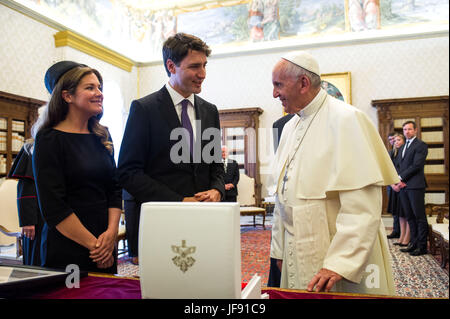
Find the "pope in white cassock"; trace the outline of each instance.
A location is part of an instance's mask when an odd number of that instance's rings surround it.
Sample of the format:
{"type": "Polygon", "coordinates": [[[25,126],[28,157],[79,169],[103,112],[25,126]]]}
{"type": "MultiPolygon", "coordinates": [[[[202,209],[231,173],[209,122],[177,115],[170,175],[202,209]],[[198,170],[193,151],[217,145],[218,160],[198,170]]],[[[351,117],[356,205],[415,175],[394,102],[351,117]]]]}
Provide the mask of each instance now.
{"type": "Polygon", "coordinates": [[[395,294],[389,251],[384,226],[381,219],[382,205],[382,186],[398,183],[399,179],[391,160],[375,127],[366,115],[354,107],[330,96],[320,87],[321,81],[318,63],[310,54],[301,51],[287,54],[274,66],[272,77],[274,98],[279,98],[287,113],[297,113],[284,127],[274,161],[271,192],[276,195],[272,233],[271,257],[277,259],[281,272],[281,288],[304,289],[311,291],[330,291],[390,295],[395,294]]]}

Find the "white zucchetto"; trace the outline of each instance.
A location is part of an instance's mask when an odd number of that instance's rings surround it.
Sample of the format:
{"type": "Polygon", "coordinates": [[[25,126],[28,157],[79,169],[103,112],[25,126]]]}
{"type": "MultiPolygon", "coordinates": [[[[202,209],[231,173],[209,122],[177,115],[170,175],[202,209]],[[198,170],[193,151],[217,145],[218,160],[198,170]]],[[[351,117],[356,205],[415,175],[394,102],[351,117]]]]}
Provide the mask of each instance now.
{"type": "Polygon", "coordinates": [[[282,58],[303,68],[317,75],[320,75],[320,72],[318,63],[314,57],[312,55],[305,51],[292,51],[294,52],[289,52],[282,56],[282,58]]]}

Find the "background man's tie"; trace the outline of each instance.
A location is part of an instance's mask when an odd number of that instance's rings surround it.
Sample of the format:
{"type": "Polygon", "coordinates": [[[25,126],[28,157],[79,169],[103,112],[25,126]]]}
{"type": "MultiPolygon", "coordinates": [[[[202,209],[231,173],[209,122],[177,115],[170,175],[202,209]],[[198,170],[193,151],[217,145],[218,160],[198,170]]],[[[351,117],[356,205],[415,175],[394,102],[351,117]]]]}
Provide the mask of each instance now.
{"type": "Polygon", "coordinates": [[[409,139],[406,143],[405,148],[403,150],[402,154],[402,158],[404,158],[405,153],[407,148],[408,148],[410,142],[409,139]]]}
{"type": "Polygon", "coordinates": [[[181,102],[182,107],[181,118],[182,126],[188,131],[189,135],[189,143],[190,153],[193,154],[193,131],[191,122],[189,116],[187,112],[188,101],[189,100],[185,99],[181,102]]]}

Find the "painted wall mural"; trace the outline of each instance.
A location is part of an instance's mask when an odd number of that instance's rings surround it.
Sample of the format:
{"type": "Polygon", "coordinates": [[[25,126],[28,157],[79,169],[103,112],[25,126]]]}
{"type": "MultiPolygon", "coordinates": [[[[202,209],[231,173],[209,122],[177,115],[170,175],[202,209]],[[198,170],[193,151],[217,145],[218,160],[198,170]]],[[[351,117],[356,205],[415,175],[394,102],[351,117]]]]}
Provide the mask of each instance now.
{"type": "Polygon", "coordinates": [[[272,41],[274,46],[286,39],[307,39],[336,34],[352,34],[375,30],[397,30],[422,26],[441,26],[448,29],[449,17],[449,0],[217,0],[191,0],[189,6],[167,8],[154,10],[150,7],[132,7],[129,0],[17,0],[12,2],[16,2],[122,54],[137,62],[146,62],[160,59],[162,43],[175,32],[185,32],[197,35],[213,47],[229,47],[238,50],[243,46],[261,42],[272,41]]]}

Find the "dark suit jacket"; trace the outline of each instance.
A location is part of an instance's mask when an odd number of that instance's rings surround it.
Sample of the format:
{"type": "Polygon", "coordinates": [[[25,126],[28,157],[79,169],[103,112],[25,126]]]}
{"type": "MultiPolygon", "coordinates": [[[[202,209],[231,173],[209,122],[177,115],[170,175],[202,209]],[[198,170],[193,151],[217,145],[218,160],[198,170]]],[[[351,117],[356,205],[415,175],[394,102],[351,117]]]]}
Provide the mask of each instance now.
{"type": "Polygon", "coordinates": [[[398,169],[398,173],[401,177],[402,181],[406,183],[408,189],[415,189],[426,188],[427,184],[425,179],[424,168],[425,162],[428,152],[428,148],[427,144],[420,140],[416,137],[406,150],[404,158],[402,158],[402,154],[403,150],[406,146],[406,143],[399,149],[396,161],[397,161],[396,165],[398,169]]]}
{"type": "Polygon", "coordinates": [[[227,169],[225,173],[224,179],[224,183],[226,184],[231,183],[235,186],[231,189],[226,191],[226,196],[237,196],[238,194],[237,185],[239,181],[240,175],[238,163],[235,160],[229,159],[227,161],[227,169]]]}
{"type": "Polygon", "coordinates": [[[197,120],[201,120],[201,126],[197,125],[196,141],[201,142],[201,150],[214,155],[215,160],[211,163],[205,162],[203,156],[199,163],[192,163],[192,158],[189,163],[174,163],[170,156],[171,148],[180,140],[170,140],[170,135],[173,129],[182,127],[171,98],[165,87],[158,91],[132,102],[126,126],[120,151],[118,165],[119,179],[123,188],[133,196],[140,203],[151,201],[182,201],[184,197],[189,197],[198,192],[216,188],[224,196],[224,172],[221,154],[221,145],[220,135],[213,141],[214,136],[202,133],[208,128],[214,128],[220,131],[219,113],[215,106],[196,96],[194,106],[197,120]],[[218,150],[216,155],[213,150],[218,150]]]}
{"type": "Polygon", "coordinates": [[[277,148],[280,140],[281,134],[285,124],[295,115],[293,114],[287,114],[273,123],[274,145],[274,150],[276,151],[277,148]]]}
{"type": "MultiPolygon", "coordinates": [[[[273,135],[274,151],[276,152],[284,126],[295,114],[287,114],[273,123],[273,135]]],[[[280,272],[276,263],[277,260],[273,258],[270,258],[270,268],[268,281],[267,286],[272,287],[280,287],[281,276],[281,272],[280,272]]]]}
{"type": "Polygon", "coordinates": [[[17,201],[19,224],[21,227],[35,225],[42,227],[43,223],[38,202],[35,183],[32,166],[32,155],[27,152],[23,146],[16,157],[8,174],[8,178],[14,179],[18,179],[17,190],[17,201]]]}

